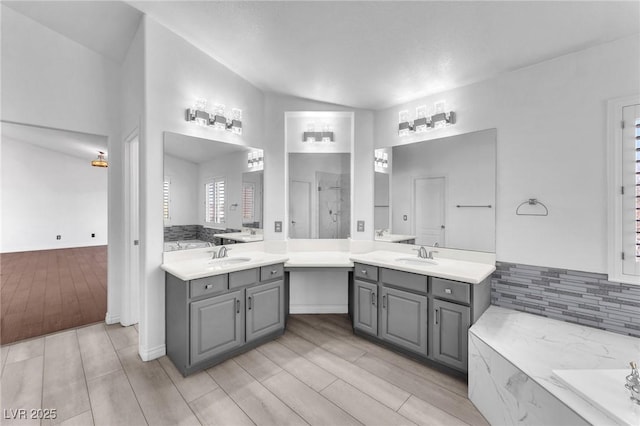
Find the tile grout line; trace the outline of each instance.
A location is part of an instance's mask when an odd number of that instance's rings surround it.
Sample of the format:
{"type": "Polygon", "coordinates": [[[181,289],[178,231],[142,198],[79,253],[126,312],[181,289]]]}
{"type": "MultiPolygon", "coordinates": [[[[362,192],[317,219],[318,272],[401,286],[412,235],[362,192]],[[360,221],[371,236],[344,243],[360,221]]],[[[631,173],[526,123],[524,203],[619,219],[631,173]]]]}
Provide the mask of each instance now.
{"type": "MultiPolygon", "coordinates": [[[[40,408],[43,408],[44,400],[44,389],[45,383],[44,385],[45,369],[46,350],[47,346],[46,337],[43,337],[43,345],[42,366],[42,372],[41,387],[40,404],[40,408]]],[[[42,426],[43,421],[41,418],[40,423],[41,426],[42,426]]]]}
{"type": "MultiPolygon", "coordinates": [[[[242,407],[240,407],[237,403],[231,396],[215,379],[209,372],[210,368],[215,368],[215,366],[214,366],[209,368],[204,370],[214,382],[218,387],[218,388],[222,390],[225,394],[235,405],[239,410],[243,412],[248,419],[255,425],[257,426],[257,424],[242,407]]],[[[200,421],[199,418],[198,421],[200,421]]],[[[197,419],[197,414],[196,417],[197,419]]]]}
{"type": "Polygon", "coordinates": [[[93,408],[91,400],[91,395],[89,391],[88,385],[88,381],[86,376],[86,372],[84,364],[84,359],[82,355],[82,351],[80,348],[79,337],[76,329],[74,332],[78,346],[78,350],[80,357],[83,373],[85,388],[87,392],[87,396],[89,401],[89,410],[91,414],[93,423],[95,426],[96,422],[95,417],[93,412],[93,408]]]}
{"type": "Polygon", "coordinates": [[[110,335],[106,329],[105,325],[105,331],[114,350],[126,379],[133,393],[134,397],[146,424],[149,425],[149,422],[142,408],[136,392],[131,383],[127,372],[123,364],[118,350],[116,350],[110,335]]]}
{"type": "MultiPolygon", "coordinates": [[[[311,426],[311,423],[304,418],[301,413],[300,413],[276,395],[260,381],[253,376],[240,364],[234,361],[237,365],[247,373],[251,377],[271,395],[278,400],[293,412],[297,416],[303,420],[307,425],[311,426]]],[[[276,374],[287,371],[280,367],[281,371],[276,374]]],[[[275,374],[268,377],[274,377],[275,374]]],[[[289,374],[291,373],[286,372],[289,374]]]]}
{"type": "MultiPolygon", "coordinates": [[[[175,388],[180,396],[199,423],[204,426],[193,409],[190,404],[186,399],[170,375],[165,368],[162,363],[161,364],[157,358],[155,361],[158,361],[158,366],[159,364],[160,368],[166,375],[169,379],[174,388],[175,388]]],[[[210,392],[208,392],[204,394],[199,396],[198,398],[194,399],[194,401],[209,393],[210,392]]]]}

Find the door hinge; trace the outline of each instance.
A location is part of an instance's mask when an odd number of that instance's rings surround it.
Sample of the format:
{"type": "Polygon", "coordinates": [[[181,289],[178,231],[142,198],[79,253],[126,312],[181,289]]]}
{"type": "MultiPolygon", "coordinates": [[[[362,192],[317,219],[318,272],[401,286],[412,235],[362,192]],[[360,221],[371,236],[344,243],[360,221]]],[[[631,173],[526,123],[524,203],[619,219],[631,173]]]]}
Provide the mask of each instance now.
{"type": "Polygon", "coordinates": [[[624,129],[625,127],[625,121],[621,121],[620,125],[621,123],[621,128],[624,129]]]}
{"type": "Polygon", "coordinates": [[[623,260],[624,262],[625,258],[625,254],[623,251],[621,254],[621,260],[623,260]]]}
{"type": "Polygon", "coordinates": [[[625,191],[624,190],[624,186],[621,186],[621,195],[624,195],[625,191]]]}

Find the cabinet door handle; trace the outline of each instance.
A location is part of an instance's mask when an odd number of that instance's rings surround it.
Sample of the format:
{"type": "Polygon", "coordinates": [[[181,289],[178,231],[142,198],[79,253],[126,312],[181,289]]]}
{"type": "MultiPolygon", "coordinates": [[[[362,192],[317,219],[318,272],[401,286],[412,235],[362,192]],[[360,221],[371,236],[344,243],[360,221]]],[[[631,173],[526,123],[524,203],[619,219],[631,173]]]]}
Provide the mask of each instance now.
{"type": "Polygon", "coordinates": [[[447,288],[443,291],[447,294],[452,294],[452,290],[449,288],[447,288]]]}
{"type": "Polygon", "coordinates": [[[434,314],[434,320],[435,324],[438,324],[439,322],[439,309],[435,309],[434,314]]]}
{"type": "Polygon", "coordinates": [[[213,284],[207,284],[206,286],[205,284],[205,289],[209,289],[213,288],[213,284]]]}
{"type": "Polygon", "coordinates": [[[273,275],[277,274],[278,271],[276,270],[271,270],[271,275],[273,275]]]}
{"type": "Polygon", "coordinates": [[[386,295],[383,295],[383,308],[387,309],[386,308],[386,295]]]}
{"type": "Polygon", "coordinates": [[[363,275],[367,275],[367,271],[363,269],[361,272],[363,275]]]}
{"type": "Polygon", "coordinates": [[[372,292],[371,301],[373,306],[375,306],[376,295],[375,292],[372,292]]]}
{"type": "Polygon", "coordinates": [[[253,298],[249,297],[248,298],[248,310],[251,310],[252,308],[251,299],[253,298]]]}
{"type": "Polygon", "coordinates": [[[238,315],[240,312],[240,300],[238,299],[236,299],[236,309],[238,315]]]}

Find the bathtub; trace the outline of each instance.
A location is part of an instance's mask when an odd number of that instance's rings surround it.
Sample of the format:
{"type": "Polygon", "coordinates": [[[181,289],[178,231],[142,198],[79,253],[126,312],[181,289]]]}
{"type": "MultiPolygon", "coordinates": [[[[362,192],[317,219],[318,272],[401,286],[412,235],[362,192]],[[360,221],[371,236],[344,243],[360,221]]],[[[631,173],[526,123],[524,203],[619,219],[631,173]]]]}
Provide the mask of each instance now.
{"type": "Polygon", "coordinates": [[[213,246],[213,244],[205,241],[199,240],[182,240],[178,241],[164,242],[164,251],[173,251],[189,249],[202,248],[206,247],[213,246]]]}

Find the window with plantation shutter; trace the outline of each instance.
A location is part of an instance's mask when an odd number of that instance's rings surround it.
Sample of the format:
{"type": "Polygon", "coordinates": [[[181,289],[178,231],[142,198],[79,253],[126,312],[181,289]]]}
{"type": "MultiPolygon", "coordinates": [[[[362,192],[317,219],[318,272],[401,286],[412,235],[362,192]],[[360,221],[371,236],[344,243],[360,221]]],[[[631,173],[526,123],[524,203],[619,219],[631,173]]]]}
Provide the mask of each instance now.
{"type": "Polygon", "coordinates": [[[610,192],[608,207],[609,235],[609,280],[640,285],[640,95],[612,100],[608,102],[609,116],[610,142],[608,147],[610,192]]]}
{"type": "Polygon", "coordinates": [[[205,218],[206,222],[215,223],[225,223],[225,178],[215,178],[205,184],[205,218]]]}
{"type": "Polygon", "coordinates": [[[163,218],[166,222],[170,220],[170,178],[165,176],[163,186],[163,218]]]}
{"type": "Polygon", "coordinates": [[[242,189],[242,209],[243,223],[250,222],[254,222],[255,208],[255,183],[243,182],[242,189]]]}

